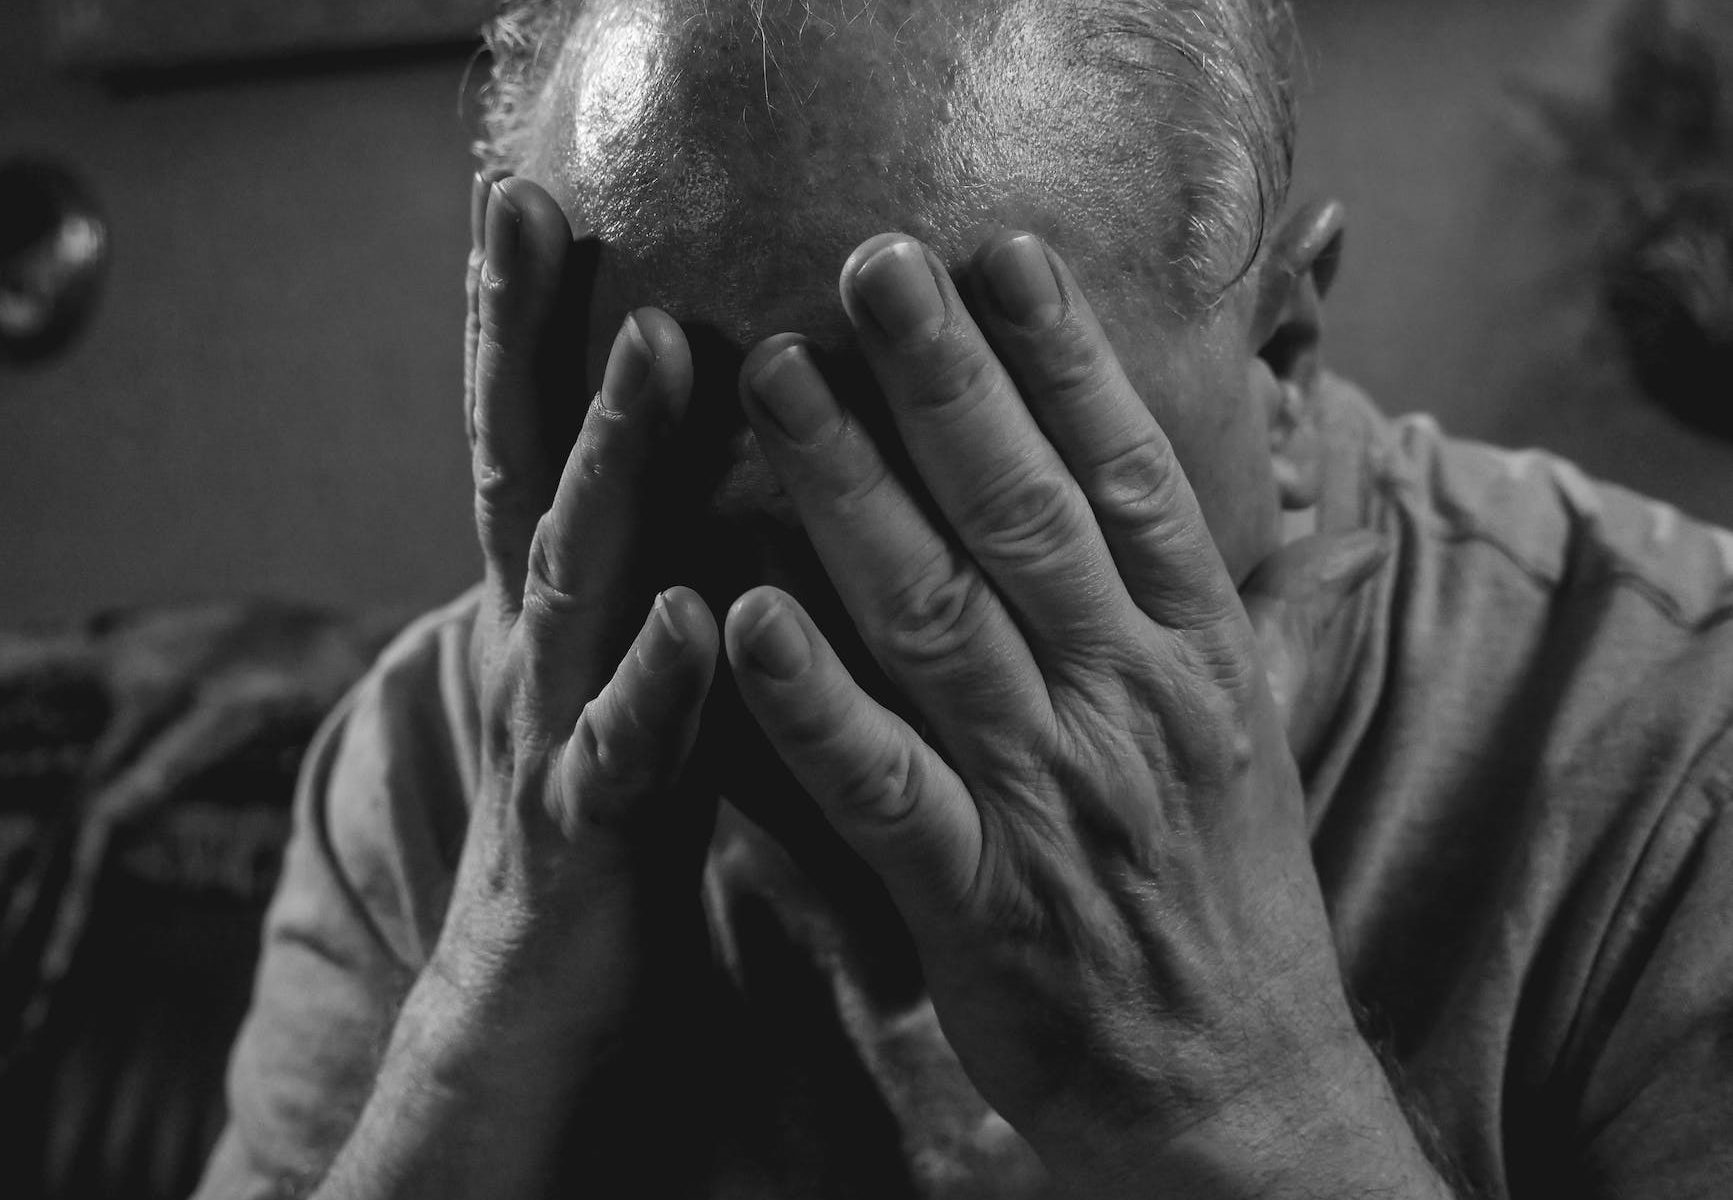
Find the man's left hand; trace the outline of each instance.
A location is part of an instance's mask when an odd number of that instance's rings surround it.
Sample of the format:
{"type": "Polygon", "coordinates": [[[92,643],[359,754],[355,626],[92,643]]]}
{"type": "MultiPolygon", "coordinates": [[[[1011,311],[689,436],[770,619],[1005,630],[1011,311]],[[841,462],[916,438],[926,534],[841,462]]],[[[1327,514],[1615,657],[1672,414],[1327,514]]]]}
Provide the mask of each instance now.
{"type": "Polygon", "coordinates": [[[1030,1141],[1061,1183],[1098,1197],[1138,1193],[1157,1183],[1173,1195],[1285,1194],[1284,1183],[1352,1195],[1355,1182],[1426,1195],[1438,1186],[1351,1014],[1308,845],[1301,788],[1264,661],[1292,676],[1305,649],[1262,647],[1163,431],[1130,384],[1064,264],[1032,235],[1001,235],[976,257],[995,354],[937,258],[912,239],[888,234],[863,244],[844,271],[844,302],[920,484],[901,477],[854,416],[839,406],[800,339],[784,334],[759,346],[742,370],[747,413],[868,649],[924,718],[930,741],[860,688],[798,603],[770,587],[747,593],[730,612],[725,641],[746,701],[798,779],[891,890],[914,937],[944,1031],[982,1094],[1030,1141]],[[1340,1148],[1367,1142],[1375,1159],[1343,1174],[1340,1148]]]}

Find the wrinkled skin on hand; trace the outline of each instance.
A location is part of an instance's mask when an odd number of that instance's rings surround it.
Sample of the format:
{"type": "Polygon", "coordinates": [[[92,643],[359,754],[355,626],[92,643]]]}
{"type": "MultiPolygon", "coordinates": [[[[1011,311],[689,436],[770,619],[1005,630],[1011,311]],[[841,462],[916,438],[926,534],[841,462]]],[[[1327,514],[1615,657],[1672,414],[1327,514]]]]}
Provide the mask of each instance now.
{"type": "MultiPolygon", "coordinates": [[[[1237,593],[1169,442],[1125,376],[1065,266],[1034,238],[1005,234],[981,248],[974,317],[935,258],[904,236],[874,238],[844,268],[844,304],[890,416],[884,423],[841,408],[799,338],[774,337],[746,359],[742,405],[832,586],[840,601],[882,677],[869,695],[793,596],[760,585],[732,605],[725,638],[737,688],[785,767],[889,892],[917,949],[936,1010],[972,1081],[1036,1149],[1062,1188],[1096,1196],[1135,1193],[1157,1179],[1186,1195],[1288,1181],[1316,1084],[1365,1103],[1321,1105],[1353,1139],[1401,1127],[1350,1021],[1306,844],[1300,790],[1275,696],[1295,698],[1323,618],[1374,566],[1381,548],[1364,537],[1287,546],[1237,593]]],[[[686,1096],[712,1085],[697,1058],[704,1008],[690,988],[707,961],[697,887],[717,780],[687,772],[719,647],[715,621],[694,591],[664,590],[637,632],[648,553],[668,544],[657,475],[694,383],[686,333],[658,309],[635,310],[614,342],[601,388],[563,465],[549,463],[549,414],[580,376],[547,366],[563,298],[584,287],[582,251],[550,196],[525,179],[478,189],[467,408],[486,581],[471,653],[483,734],[469,828],[439,945],[405,1001],[367,1108],[320,1194],[537,1196],[562,1176],[643,1190],[648,1169],[704,1169],[704,1155],[648,1164],[629,1151],[686,1096]]],[[[1344,1191],[1329,1152],[1297,1184],[1344,1191]]],[[[1357,1174],[1381,1187],[1412,1161],[1357,1174]]]]}
{"type": "Polygon", "coordinates": [[[569,455],[551,458],[548,414],[581,402],[584,364],[546,353],[557,315],[587,298],[593,261],[545,192],[524,180],[478,182],[471,267],[466,424],[472,448],[477,526],[487,571],[470,654],[482,722],[478,782],[446,922],[428,968],[427,1022],[489,1031],[463,1051],[492,1061],[479,1069],[500,1091],[484,1098],[506,1130],[520,1117],[524,1148],[488,1183],[506,1193],[558,1169],[552,1136],[575,1119],[596,1129],[595,1145],[579,1151],[589,1173],[628,1169],[606,1132],[612,1120],[647,1119],[667,1068],[686,1046],[655,1028],[657,1016],[684,999],[709,962],[696,886],[715,802],[682,782],[717,657],[718,634],[709,610],[691,589],[645,587],[645,546],[657,536],[649,498],[690,390],[691,365],[683,337],[666,315],[647,310],[626,319],[569,455]]]}
{"type": "MultiPolygon", "coordinates": [[[[867,648],[926,721],[926,738],[862,690],[795,599],[770,587],[743,596],[728,617],[726,645],[746,700],[789,766],[847,840],[884,877],[914,936],[939,1018],[973,1080],[1066,1183],[1094,1189],[1135,1175],[1197,1181],[1216,1169],[1358,1047],[1307,845],[1300,785],[1264,661],[1303,671],[1303,647],[1268,655],[1295,625],[1296,607],[1266,592],[1253,602],[1265,629],[1256,633],[1151,408],[1133,391],[1063,262],[1031,235],[1000,234],[980,250],[970,275],[982,285],[971,310],[931,251],[898,234],[871,239],[843,270],[843,300],[917,478],[896,472],[853,413],[840,406],[800,338],[779,335],[754,350],[741,373],[747,413],[867,648]]],[[[1342,592],[1364,575],[1378,548],[1362,540],[1293,550],[1262,579],[1263,588],[1342,592]]]]}
{"type": "Polygon", "coordinates": [[[550,462],[544,420],[552,389],[569,406],[582,374],[549,377],[544,346],[551,320],[568,292],[588,293],[587,263],[557,207],[534,185],[510,178],[489,186],[479,180],[471,272],[466,423],[472,448],[477,526],[487,569],[471,653],[482,713],[480,782],[439,964],[444,969],[566,971],[569,960],[610,1021],[630,1007],[626,992],[600,982],[635,978],[647,880],[694,883],[711,816],[709,804],[680,804],[680,778],[715,664],[717,635],[710,613],[688,588],[657,595],[635,638],[631,630],[642,596],[642,545],[654,536],[647,503],[661,447],[680,419],[690,386],[690,360],[678,329],[664,315],[647,310],[626,319],[595,398],[562,467],[550,462]]]}

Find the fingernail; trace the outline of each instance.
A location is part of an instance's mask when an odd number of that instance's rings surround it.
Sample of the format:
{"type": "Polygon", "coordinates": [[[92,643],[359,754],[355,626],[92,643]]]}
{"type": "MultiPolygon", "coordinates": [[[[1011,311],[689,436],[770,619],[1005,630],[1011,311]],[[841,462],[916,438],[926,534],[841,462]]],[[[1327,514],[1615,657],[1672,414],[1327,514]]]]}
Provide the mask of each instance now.
{"type": "Polygon", "coordinates": [[[488,274],[495,280],[505,280],[510,276],[519,241],[520,214],[501,181],[492,185],[490,189],[485,233],[485,261],[488,274]]]}
{"type": "Polygon", "coordinates": [[[1003,316],[1015,324],[1030,329],[1045,329],[1058,322],[1062,309],[1062,295],[1054,272],[1042,245],[1033,235],[1022,234],[1004,243],[992,251],[983,265],[984,278],[989,295],[1003,316]]]}
{"type": "Polygon", "coordinates": [[[511,177],[511,173],[502,167],[490,166],[477,171],[473,177],[470,211],[470,225],[472,237],[472,248],[479,251],[484,247],[489,194],[495,184],[511,177]]]}
{"type": "Polygon", "coordinates": [[[795,341],[777,353],[754,374],[750,383],[751,389],[784,437],[798,444],[814,443],[834,420],[836,411],[828,389],[804,345],[795,341]]]}
{"type": "Polygon", "coordinates": [[[654,674],[667,670],[681,658],[688,641],[674,620],[668,593],[657,595],[648,623],[647,636],[640,645],[639,658],[647,672],[654,674]]]}
{"type": "Polygon", "coordinates": [[[472,238],[472,249],[479,251],[484,246],[488,197],[491,184],[485,173],[478,171],[473,177],[470,210],[470,227],[472,238]]]}
{"type": "Polygon", "coordinates": [[[866,306],[887,339],[896,342],[931,336],[943,326],[946,316],[945,305],[922,247],[913,241],[898,240],[874,253],[856,272],[853,282],[854,293],[866,306]]]}
{"type": "Polygon", "coordinates": [[[791,680],[806,670],[812,663],[811,648],[803,631],[793,616],[780,601],[771,601],[744,640],[744,648],[749,664],[759,672],[777,680],[791,680]]]}
{"type": "Polygon", "coordinates": [[[640,396],[651,376],[655,358],[634,315],[628,313],[618,332],[606,365],[603,383],[598,399],[604,408],[612,412],[622,412],[622,406],[632,403],[640,396]]]}

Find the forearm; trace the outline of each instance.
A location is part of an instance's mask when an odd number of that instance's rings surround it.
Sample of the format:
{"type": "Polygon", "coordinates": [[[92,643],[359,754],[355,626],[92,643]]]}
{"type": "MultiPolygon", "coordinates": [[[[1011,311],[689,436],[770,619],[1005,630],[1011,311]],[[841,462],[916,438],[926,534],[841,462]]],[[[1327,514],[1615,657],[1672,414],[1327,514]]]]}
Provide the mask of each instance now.
{"type": "Polygon", "coordinates": [[[370,1097],[353,1132],[315,1196],[319,1200],[401,1197],[431,1200],[485,1197],[489,1200],[531,1200],[546,1194],[559,1156],[559,1141],[585,1073],[584,1058],[594,1057],[597,1047],[538,1044],[535,1028],[498,1011],[498,1006],[440,968],[425,971],[404,1002],[370,1097]]]}

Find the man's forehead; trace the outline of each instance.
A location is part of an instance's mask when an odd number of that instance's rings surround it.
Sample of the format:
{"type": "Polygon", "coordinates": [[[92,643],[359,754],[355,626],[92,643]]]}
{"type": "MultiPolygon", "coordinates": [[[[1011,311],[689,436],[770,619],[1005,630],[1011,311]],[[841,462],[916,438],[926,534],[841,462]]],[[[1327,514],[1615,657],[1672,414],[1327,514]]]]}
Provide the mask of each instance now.
{"type": "Polygon", "coordinates": [[[853,245],[878,232],[895,228],[926,240],[956,264],[996,225],[1014,223],[1059,240],[1075,263],[1100,247],[1127,245],[1129,224],[1147,220],[1161,167],[1152,148],[1102,116],[1103,78],[1068,59],[1048,0],[836,0],[654,0],[646,4],[608,0],[587,4],[570,25],[547,78],[523,166],[606,246],[604,286],[617,292],[615,309],[649,302],[745,339],[787,327],[822,336],[842,329],[835,274],[853,245]],[[1095,165],[1090,180],[1076,168],[1085,160],[1095,165]]]}

